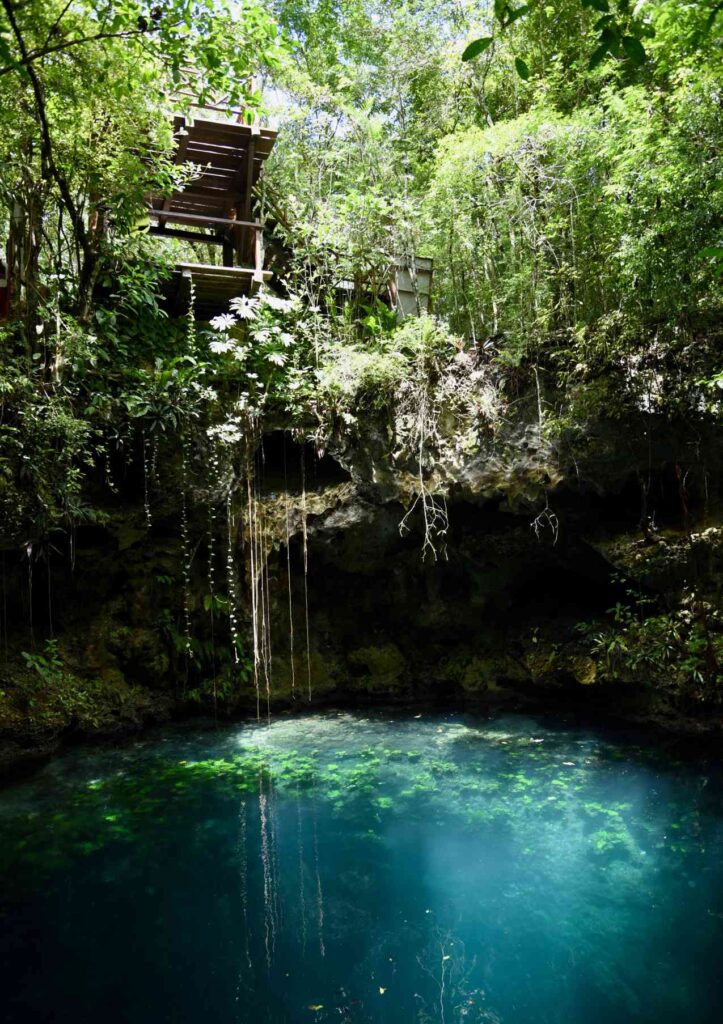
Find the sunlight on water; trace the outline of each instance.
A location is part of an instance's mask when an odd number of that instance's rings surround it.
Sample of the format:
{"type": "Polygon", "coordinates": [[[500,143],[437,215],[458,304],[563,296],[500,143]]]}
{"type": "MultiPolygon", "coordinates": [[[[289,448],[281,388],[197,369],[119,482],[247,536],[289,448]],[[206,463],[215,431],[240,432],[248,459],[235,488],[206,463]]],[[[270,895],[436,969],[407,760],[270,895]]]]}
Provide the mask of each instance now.
{"type": "Polygon", "coordinates": [[[238,1022],[323,1022],[551,1024],[719,1022],[723,995],[718,956],[723,943],[723,793],[719,774],[704,763],[680,762],[650,748],[546,720],[510,716],[487,722],[468,716],[329,714],[205,732],[172,729],[118,750],[84,750],[54,761],[31,780],[0,792],[0,832],[3,887],[0,908],[0,971],[6,1022],[238,1022]]]}

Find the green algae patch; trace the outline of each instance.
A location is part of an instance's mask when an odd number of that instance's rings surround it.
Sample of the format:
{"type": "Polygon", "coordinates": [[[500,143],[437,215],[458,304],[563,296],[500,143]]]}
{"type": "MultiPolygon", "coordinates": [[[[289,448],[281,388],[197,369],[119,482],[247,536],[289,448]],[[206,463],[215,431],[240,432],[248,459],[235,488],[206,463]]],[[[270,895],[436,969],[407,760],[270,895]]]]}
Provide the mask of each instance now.
{"type": "Polygon", "coordinates": [[[663,838],[663,830],[645,820],[631,803],[605,799],[606,786],[620,768],[615,749],[602,749],[584,757],[579,751],[558,751],[554,737],[516,734],[495,728],[427,727],[420,743],[367,746],[352,742],[341,748],[293,748],[274,740],[274,725],[253,730],[254,742],[204,758],[152,756],[65,789],[53,810],[1,815],[0,820],[0,869],[19,878],[51,873],[117,844],[125,844],[140,856],[148,845],[163,841],[167,830],[203,815],[224,817],[241,799],[308,800],[358,824],[423,821],[458,823],[471,834],[501,827],[519,846],[542,854],[555,839],[564,844],[567,834],[577,834],[592,857],[625,857],[638,862],[653,842],[677,857],[698,849],[697,820],[683,818],[675,823],[674,840],[663,838]]]}

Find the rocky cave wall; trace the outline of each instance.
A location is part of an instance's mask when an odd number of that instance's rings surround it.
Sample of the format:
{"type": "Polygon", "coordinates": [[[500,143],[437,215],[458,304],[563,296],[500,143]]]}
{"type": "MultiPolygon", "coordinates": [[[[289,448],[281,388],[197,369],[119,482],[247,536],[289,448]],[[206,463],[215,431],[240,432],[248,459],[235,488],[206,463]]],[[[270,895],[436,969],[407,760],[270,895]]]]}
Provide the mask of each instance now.
{"type": "MultiPolygon", "coordinates": [[[[286,531],[277,531],[267,559],[270,641],[269,686],[272,710],[325,702],[505,700],[516,702],[544,693],[563,695],[596,689],[596,669],[576,630],[577,624],[603,615],[623,597],[632,580],[655,601],[689,580],[719,574],[721,565],[687,544],[685,557],[669,560],[656,575],[630,572],[633,549],[702,530],[715,518],[714,474],[693,474],[682,494],[675,453],[665,441],[648,470],[645,510],[657,537],[641,529],[641,461],[629,458],[630,438],[619,434],[623,453],[595,453],[587,465],[547,471],[537,451],[518,444],[516,457],[506,467],[507,488],[500,481],[500,462],[477,456],[447,488],[448,531],[438,542],[438,558],[422,557],[422,516],[417,509],[404,536],[399,530],[410,496],[373,444],[341,447],[319,459],[276,431],[265,438],[257,499],[269,512],[269,523],[282,508],[286,531]],[[305,578],[301,511],[302,480],[305,487],[308,571],[305,578]],[[546,505],[555,518],[533,522],[546,505]],[[290,621],[294,632],[294,659],[290,650],[290,621]]],[[[155,496],[152,524],[147,524],[139,482],[131,480],[108,508],[106,523],[79,527],[44,552],[3,551],[3,659],[0,737],[14,749],[60,735],[126,729],[150,718],[201,709],[221,714],[256,713],[256,689],[247,663],[241,681],[219,695],[208,671],[187,658],[182,642],[181,553],[178,491],[171,477],[155,496]],[[51,629],[61,667],[42,668],[51,629]],[[64,680],[59,700],[52,683],[64,680]]],[[[191,552],[189,581],[192,627],[208,657],[210,619],[203,605],[208,589],[208,512],[212,496],[200,487],[189,495],[191,552]]],[[[246,563],[248,542],[241,513],[232,542],[239,575],[246,563]]],[[[249,646],[248,579],[242,580],[241,632],[249,646]]],[[[228,652],[228,632],[217,625],[213,643],[228,652]]],[[[214,553],[221,579],[226,552],[214,553]]],[[[261,676],[261,707],[266,710],[266,678],[261,676]]],[[[715,465],[713,444],[704,465],[715,465]]]]}

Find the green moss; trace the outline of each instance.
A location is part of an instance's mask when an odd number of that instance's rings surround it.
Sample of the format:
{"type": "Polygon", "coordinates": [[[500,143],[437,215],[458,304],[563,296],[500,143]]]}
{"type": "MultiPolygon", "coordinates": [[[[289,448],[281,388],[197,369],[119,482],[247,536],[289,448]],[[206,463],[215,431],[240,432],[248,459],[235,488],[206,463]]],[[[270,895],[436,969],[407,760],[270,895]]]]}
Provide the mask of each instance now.
{"type": "Polygon", "coordinates": [[[406,670],[406,662],[399,648],[394,643],[389,643],[376,647],[371,646],[357,649],[349,654],[349,662],[356,670],[361,669],[363,673],[355,681],[355,687],[372,691],[392,691],[399,688],[406,670]]]}
{"type": "Polygon", "coordinates": [[[496,693],[504,693],[506,689],[505,683],[523,681],[526,677],[519,664],[504,652],[476,653],[468,648],[463,648],[444,660],[440,668],[439,675],[441,679],[471,694],[496,693]]]}
{"type": "Polygon", "coordinates": [[[591,657],[582,655],[572,656],[569,663],[572,673],[576,681],[582,685],[590,685],[595,683],[597,679],[597,666],[595,662],[591,657]]]}
{"type": "Polygon", "coordinates": [[[57,734],[71,727],[91,733],[115,730],[124,723],[136,723],[151,709],[151,697],[144,688],[128,685],[119,673],[111,671],[88,677],[71,672],[66,661],[59,657],[57,663],[47,664],[39,654],[28,666],[18,661],[9,664],[0,693],[0,730],[9,736],[18,735],[45,736],[57,734]]]}

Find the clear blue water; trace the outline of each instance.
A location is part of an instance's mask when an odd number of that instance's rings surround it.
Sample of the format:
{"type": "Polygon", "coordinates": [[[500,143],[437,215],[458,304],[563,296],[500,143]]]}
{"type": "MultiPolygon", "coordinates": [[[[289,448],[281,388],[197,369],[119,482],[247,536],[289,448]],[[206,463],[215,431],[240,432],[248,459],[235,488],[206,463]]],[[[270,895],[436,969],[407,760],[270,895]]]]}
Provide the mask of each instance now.
{"type": "Polygon", "coordinates": [[[723,790],[718,772],[705,763],[675,762],[660,751],[565,725],[512,716],[485,722],[468,716],[330,714],[204,732],[171,730],[119,750],[80,750],[55,760],[33,778],[0,792],[0,987],[3,1022],[178,1024],[323,1022],[547,1024],[718,1023],[723,1019],[723,790]]]}

